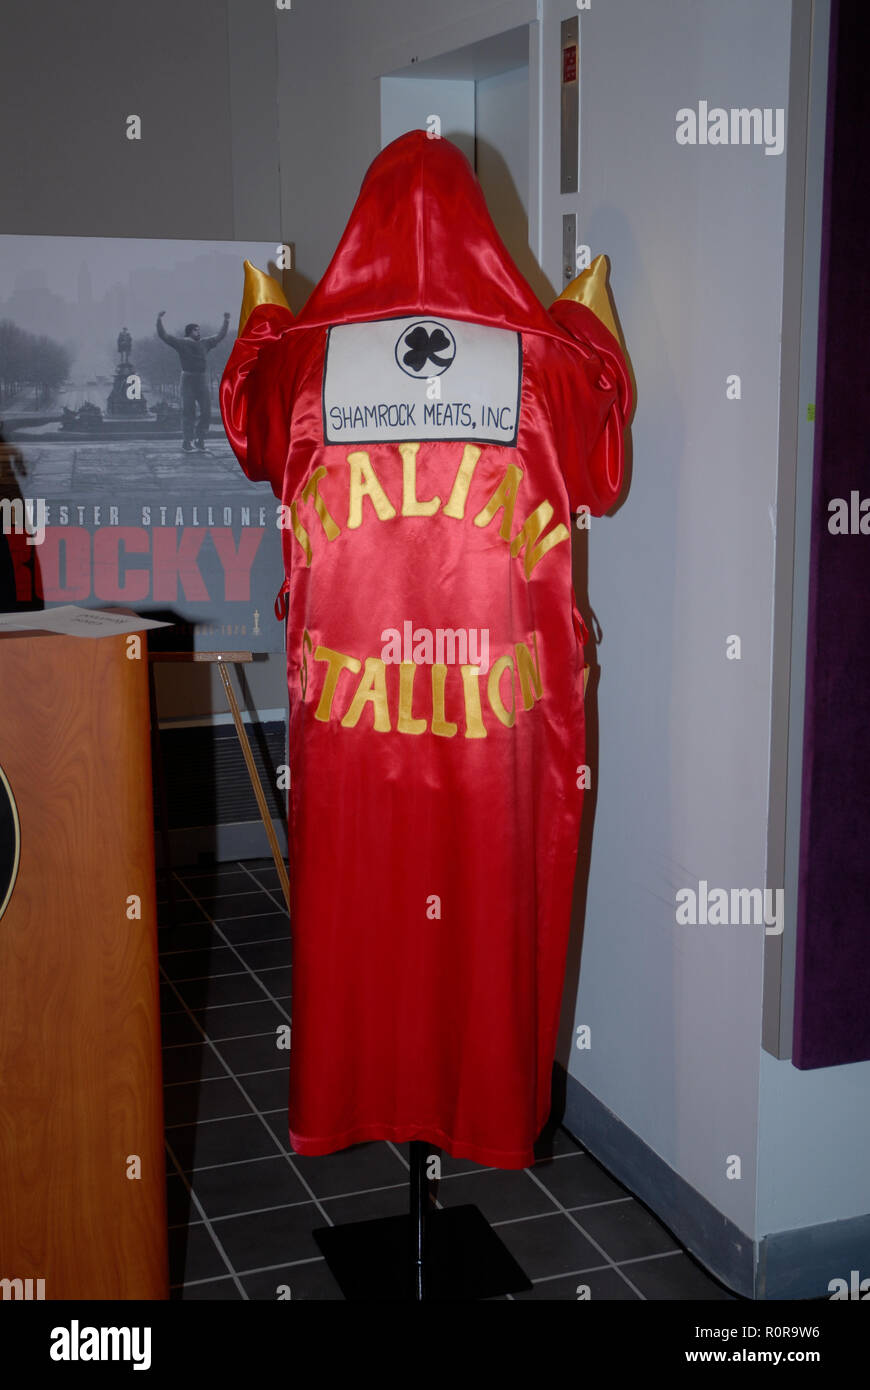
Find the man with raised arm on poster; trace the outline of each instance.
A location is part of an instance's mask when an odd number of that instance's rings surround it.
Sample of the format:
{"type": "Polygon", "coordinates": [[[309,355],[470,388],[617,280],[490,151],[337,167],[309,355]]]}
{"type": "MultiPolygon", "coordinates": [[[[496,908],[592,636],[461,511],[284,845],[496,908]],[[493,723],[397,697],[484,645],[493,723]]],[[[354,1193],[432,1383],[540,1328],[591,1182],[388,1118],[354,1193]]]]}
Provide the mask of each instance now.
{"type": "Polygon", "coordinates": [[[166,311],[160,311],[157,317],[156,328],[158,336],[178,353],[181,366],[181,401],[183,438],[182,449],[186,452],[193,452],[194,440],[197,450],[204,450],[211,414],[211,405],[206,356],[227,333],[230,315],[225,311],[221,328],[215,335],[202,339],[198,323],[187,323],[182,338],[166,333],[162,321],[166,311]],[[198,420],[195,414],[198,404],[198,420]]]}

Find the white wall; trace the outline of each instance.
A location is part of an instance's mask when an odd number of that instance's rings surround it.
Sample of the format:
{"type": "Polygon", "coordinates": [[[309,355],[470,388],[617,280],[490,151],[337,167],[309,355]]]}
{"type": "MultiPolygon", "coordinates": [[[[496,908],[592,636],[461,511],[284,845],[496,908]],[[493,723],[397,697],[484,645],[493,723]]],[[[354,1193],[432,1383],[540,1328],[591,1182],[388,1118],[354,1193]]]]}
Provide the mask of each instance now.
{"type": "Polygon", "coordinates": [[[295,241],[300,275],[294,307],[299,307],[325,269],[345,225],[365,170],[380,148],[380,77],[535,19],[536,0],[483,0],[470,13],[466,0],[442,0],[434,7],[429,0],[331,0],[327,3],[308,3],[284,12],[277,30],[283,223],[287,239],[295,241]]]}
{"type": "MultiPolygon", "coordinates": [[[[773,563],[772,511],[777,481],[778,379],[785,161],[756,147],[681,147],[675,142],[675,111],[705,98],[713,106],[787,106],[790,8],[788,1],[655,0],[615,0],[581,15],[581,185],[579,197],[544,200],[545,270],[558,276],[562,210],[578,209],[580,240],[611,257],[611,285],[638,383],[630,492],[615,516],[591,523],[587,596],[603,630],[597,690],[598,788],[576,1022],[592,1025],[592,1050],[570,1052],[570,1071],[674,1169],[744,1231],[754,1233],[763,939],[760,926],[677,927],[674,891],[689,886],[763,887],[765,877],[773,563]],[[726,374],[742,375],[743,400],[725,400],[726,374]],[[742,661],[725,660],[726,636],[742,637],[742,661]],[[725,1176],[730,1154],[741,1159],[741,1179],[725,1176]]],[[[558,187],[558,96],[544,89],[545,186],[558,187]]],[[[559,19],[577,11],[567,2],[549,7],[542,42],[550,71],[558,64],[559,19]]],[[[578,596],[586,587],[581,555],[578,596]]]]}
{"type": "MultiPolygon", "coordinates": [[[[762,1052],[757,1227],[759,1236],[866,1214],[870,1208],[870,1062],[800,1072],[788,1063],[762,1052]]],[[[831,1267],[830,1277],[849,1275],[849,1271],[831,1267]]],[[[861,1277],[870,1276],[870,1258],[866,1258],[861,1277]]]]}
{"type": "MultiPolygon", "coordinates": [[[[756,1236],[865,1213],[869,1208],[870,1063],[805,1073],[761,1051],[762,936],[756,927],[676,927],[673,891],[701,879],[725,887],[765,886],[773,603],[773,521],[776,498],[786,156],[767,156],[755,147],[679,147],[674,140],[674,111],[702,99],[725,106],[788,107],[790,3],[613,0],[581,17],[581,195],[544,203],[545,270],[558,274],[560,211],[578,207],[581,240],[611,256],[613,293],[638,381],[631,492],[614,517],[594,523],[589,546],[589,600],[603,628],[598,692],[599,782],[576,1022],[592,1024],[593,1049],[570,1052],[570,1071],[678,1172],[743,1230],[756,1236]],[[742,375],[743,401],[724,400],[724,377],[732,371],[742,375]],[[743,640],[741,662],[724,660],[724,638],[734,632],[743,640]],[[726,1178],[726,1158],[742,1158],[741,1180],[726,1178]]],[[[545,96],[543,149],[553,187],[558,111],[545,96]]],[[[548,12],[541,43],[558,47],[558,18],[574,12],[566,3],[548,12]]]]}
{"type": "Polygon", "coordinates": [[[412,129],[430,129],[429,118],[436,114],[441,124],[441,134],[457,145],[474,165],[475,85],[472,80],[424,79],[401,77],[386,77],[381,81],[380,148],[412,129]]]}
{"type": "Polygon", "coordinates": [[[526,65],[478,81],[476,85],[476,172],[493,219],[511,256],[527,280],[540,293],[541,272],[529,243],[530,162],[537,162],[538,149],[530,150],[530,92],[529,69],[526,65]]]}

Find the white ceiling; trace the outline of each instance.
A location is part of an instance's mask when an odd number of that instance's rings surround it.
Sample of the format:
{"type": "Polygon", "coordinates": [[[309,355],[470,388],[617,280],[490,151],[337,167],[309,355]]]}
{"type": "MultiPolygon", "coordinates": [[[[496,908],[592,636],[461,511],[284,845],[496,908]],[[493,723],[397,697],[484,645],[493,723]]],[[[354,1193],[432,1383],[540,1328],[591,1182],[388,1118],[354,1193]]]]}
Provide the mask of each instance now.
{"type": "Polygon", "coordinates": [[[422,76],[428,79],[479,80],[528,65],[528,26],[521,26],[467,46],[393,71],[389,76],[406,77],[422,76]]]}

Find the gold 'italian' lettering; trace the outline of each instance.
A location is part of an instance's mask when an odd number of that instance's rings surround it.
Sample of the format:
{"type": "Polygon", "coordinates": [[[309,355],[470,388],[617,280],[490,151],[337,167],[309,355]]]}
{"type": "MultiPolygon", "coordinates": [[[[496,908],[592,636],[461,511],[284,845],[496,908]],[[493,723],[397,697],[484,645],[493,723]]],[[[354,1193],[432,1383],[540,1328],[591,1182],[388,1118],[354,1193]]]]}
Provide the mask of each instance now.
{"type": "Polygon", "coordinates": [[[481,452],[480,447],[466,443],[450,496],[443,509],[443,514],[456,519],[463,519],[467,497],[476,465],[481,452]]]}
{"type": "Polygon", "coordinates": [[[320,495],[318,485],[321,479],[327,476],[327,469],[321,465],[312,474],[301,493],[301,498],[304,502],[312,498],[315,510],[328,540],[333,541],[340,533],[340,528],[330,514],[323,499],[320,495]]]}
{"type": "MultiPolygon", "coordinates": [[[[516,535],[511,535],[519,488],[525,473],[518,465],[510,464],[484,506],[473,518],[474,524],[481,528],[491,524],[500,511],[502,515],[497,534],[509,544],[512,558],[522,556],[525,578],[529,579],[538,563],[551,549],[570,538],[569,528],[561,522],[548,531],[555,510],[549,501],[543,500],[526,519],[516,535]]],[[[448,500],[442,509],[439,495],[424,500],[417,497],[417,461],[420,449],[419,442],[402,442],[397,445],[402,463],[402,516],[432,517],[440,510],[453,519],[465,519],[467,501],[481,450],[477,445],[465,444],[448,500]]],[[[349,468],[348,529],[358,529],[363,523],[363,499],[368,498],[378,519],[384,521],[396,518],[397,512],[375,471],[368,451],[355,449],[346,455],[349,468]]],[[[331,514],[320,492],[320,482],[329,474],[323,465],[313,470],[300,495],[300,501],[311,502],[327,540],[332,541],[341,534],[341,528],[331,514]]],[[[312,548],[310,534],[300,519],[295,501],[282,508],[282,515],[289,509],[291,529],[305,555],[307,566],[312,564],[312,548]]]]}
{"type": "Polygon", "coordinates": [[[569,539],[570,533],[561,522],[537,544],[539,536],[553,517],[553,507],[546,499],[527,518],[522,528],[513,539],[510,553],[515,559],[525,545],[524,568],[526,580],[545,553],[564,540],[569,539]]]}
{"type": "Polygon", "coordinates": [[[348,529],[359,528],[362,521],[362,502],[365,497],[369,498],[379,519],[383,521],[396,517],[396,511],[383,489],[373,469],[369,455],[366,451],[359,450],[348,453],[347,458],[350,469],[348,529]]]}
{"type": "Polygon", "coordinates": [[[503,517],[498,531],[502,538],[509,541],[518,488],[524,472],[517,466],[510,464],[507,469],[503,479],[484,507],[474,518],[474,524],[480,527],[490,524],[499,510],[503,508],[503,517]]]}
{"type": "Polygon", "coordinates": [[[437,496],[425,501],[418,500],[416,496],[416,459],[420,444],[405,442],[398,445],[403,467],[403,493],[402,516],[431,516],[439,509],[441,499],[437,496]]]}
{"type": "Polygon", "coordinates": [[[290,503],[291,528],[293,533],[300,544],[306,556],[306,565],[310,565],[312,558],[312,550],[309,535],[305,528],[300,521],[297,512],[296,501],[290,503]]]}
{"type": "Polygon", "coordinates": [[[319,702],[314,717],[325,723],[330,719],[333,699],[341,672],[346,669],[357,674],[361,669],[361,663],[359,659],[319,645],[314,652],[314,661],[327,661],[329,664],[319,702]]]}

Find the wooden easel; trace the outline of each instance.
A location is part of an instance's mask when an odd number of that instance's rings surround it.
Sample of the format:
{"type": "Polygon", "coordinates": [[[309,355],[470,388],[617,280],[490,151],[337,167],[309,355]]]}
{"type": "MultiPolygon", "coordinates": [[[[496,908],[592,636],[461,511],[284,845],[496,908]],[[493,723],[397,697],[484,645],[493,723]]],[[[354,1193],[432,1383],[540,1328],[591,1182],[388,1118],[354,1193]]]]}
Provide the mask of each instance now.
{"type": "Polygon", "coordinates": [[[158,793],[161,839],[169,886],[170,902],[174,914],[174,895],[171,882],[168,825],[161,753],[159,743],[159,728],[153,667],[158,662],[210,663],[217,664],[247,768],[251,784],[269,842],[288,912],[290,911],[289,883],[287,871],[272,821],[236,696],[231,683],[228,666],[235,663],[246,664],[254,659],[251,651],[226,651],[222,652],[149,652],[149,689],[151,709],[152,741],[152,754],[156,775],[158,793]]]}

